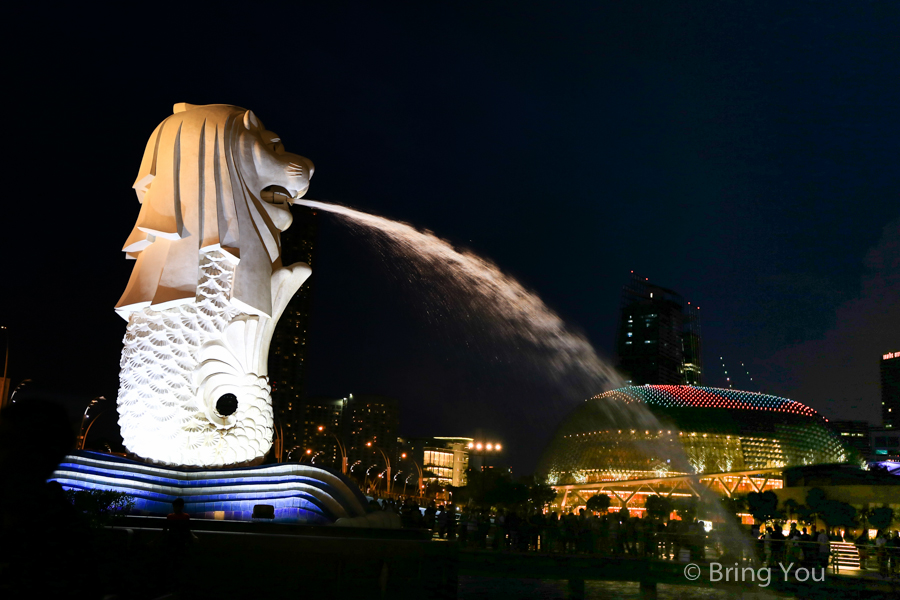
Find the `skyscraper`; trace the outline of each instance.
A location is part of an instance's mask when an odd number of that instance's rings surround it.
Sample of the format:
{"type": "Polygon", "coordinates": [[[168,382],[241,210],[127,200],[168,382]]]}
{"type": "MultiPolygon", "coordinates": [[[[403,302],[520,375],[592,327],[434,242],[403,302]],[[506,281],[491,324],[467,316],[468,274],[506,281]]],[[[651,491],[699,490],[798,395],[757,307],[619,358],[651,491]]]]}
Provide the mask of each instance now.
{"type": "Polygon", "coordinates": [[[895,429],[900,428],[900,351],[885,353],[882,357],[880,369],[883,427],[889,429],[895,429]]]}
{"type": "Polygon", "coordinates": [[[350,395],[350,400],[344,408],[343,424],[344,442],[350,463],[360,460],[371,464],[384,465],[382,456],[376,447],[384,451],[388,459],[396,463],[400,454],[398,438],[399,430],[399,401],[393,398],[373,395],[350,395]],[[374,447],[368,446],[370,442],[374,447]]]}
{"type": "Polygon", "coordinates": [[[702,385],[703,380],[701,350],[701,340],[698,308],[688,304],[687,312],[682,297],[674,291],[654,285],[632,274],[631,280],[623,288],[617,348],[619,359],[619,368],[624,374],[628,383],[632,385],[657,384],[677,385],[681,384],[702,385]]]}
{"type": "Polygon", "coordinates": [[[293,408],[292,414],[296,419],[292,425],[292,433],[296,435],[297,444],[285,445],[285,453],[295,449],[290,461],[295,461],[305,453],[314,458],[317,466],[329,466],[340,471],[344,452],[349,466],[362,465],[363,471],[373,465],[384,469],[386,465],[382,451],[395,468],[399,460],[400,446],[398,441],[399,419],[399,403],[396,399],[382,396],[349,394],[346,398],[318,397],[305,399],[293,408]]]}
{"type": "Polygon", "coordinates": [[[287,306],[277,325],[271,342],[269,356],[269,376],[272,392],[273,408],[277,435],[283,435],[283,447],[285,451],[303,442],[301,423],[305,412],[302,406],[305,396],[307,346],[312,297],[315,278],[314,252],[317,233],[317,222],[316,211],[307,207],[294,205],[292,209],[293,223],[281,236],[283,264],[288,265],[298,261],[308,263],[314,272],[304,283],[287,306]]]}
{"type": "Polygon", "coordinates": [[[682,336],[683,358],[683,383],[687,385],[702,386],[703,380],[702,343],[700,325],[699,310],[688,301],[685,314],[684,327],[682,336]]]}

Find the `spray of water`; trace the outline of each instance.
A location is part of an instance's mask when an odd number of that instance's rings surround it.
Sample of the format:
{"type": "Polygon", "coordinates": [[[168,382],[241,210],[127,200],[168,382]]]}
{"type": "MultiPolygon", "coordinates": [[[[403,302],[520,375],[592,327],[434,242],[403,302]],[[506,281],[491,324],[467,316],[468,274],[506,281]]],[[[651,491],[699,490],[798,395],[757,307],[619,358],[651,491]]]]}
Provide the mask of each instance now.
{"type": "Polygon", "coordinates": [[[478,322],[489,324],[483,331],[487,335],[502,338],[506,347],[517,349],[517,358],[542,363],[544,373],[552,377],[556,384],[564,386],[573,397],[586,398],[624,384],[618,374],[598,356],[591,344],[580,334],[568,328],[563,320],[535,294],[527,290],[516,280],[488,261],[467,251],[458,251],[451,244],[427,231],[420,231],[409,225],[342,206],[303,198],[295,203],[330,212],[344,219],[350,227],[367,229],[377,244],[388,247],[390,253],[407,257],[408,277],[436,283],[443,288],[431,297],[438,309],[448,313],[456,313],[463,317],[477,317],[478,322]]]}

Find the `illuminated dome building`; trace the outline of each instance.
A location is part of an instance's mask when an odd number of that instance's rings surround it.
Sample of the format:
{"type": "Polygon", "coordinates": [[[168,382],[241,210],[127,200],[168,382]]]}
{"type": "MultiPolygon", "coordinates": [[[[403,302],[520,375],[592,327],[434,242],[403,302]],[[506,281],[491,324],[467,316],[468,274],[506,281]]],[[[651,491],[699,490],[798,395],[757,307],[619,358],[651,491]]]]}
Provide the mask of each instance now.
{"type": "Polygon", "coordinates": [[[696,494],[699,482],[725,495],[781,487],[781,469],[794,466],[848,462],[851,454],[816,411],[798,402],[770,395],[726,389],[677,385],[646,385],[615,389],[590,399],[572,413],[562,424],[540,460],[537,473],[556,488],[565,492],[563,502],[574,492],[576,505],[593,493],[620,490],[626,495],[614,494],[621,499],[660,492],[663,487],[668,495],[681,485],[681,492],[696,494]]]}

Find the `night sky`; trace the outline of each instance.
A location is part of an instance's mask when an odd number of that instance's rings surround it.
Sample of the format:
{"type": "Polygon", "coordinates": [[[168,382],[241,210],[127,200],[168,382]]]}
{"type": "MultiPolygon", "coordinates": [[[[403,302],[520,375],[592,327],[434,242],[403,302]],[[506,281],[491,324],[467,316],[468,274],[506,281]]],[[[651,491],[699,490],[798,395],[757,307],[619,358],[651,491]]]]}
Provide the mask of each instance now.
{"type": "MultiPolygon", "coordinates": [[[[222,2],[196,14],[170,3],[100,13],[82,3],[13,15],[5,58],[7,188],[2,215],[0,324],[10,327],[10,377],[77,403],[97,395],[115,398],[124,321],[112,311],[133,266],[120,251],[138,213],[134,182],[147,138],[176,102],[233,104],[252,109],[291,151],[311,158],[317,167],[307,198],[336,202],[410,223],[491,260],[538,295],[605,357],[613,356],[621,289],[631,270],[678,292],[701,309],[706,384],[725,385],[722,356],[737,388],[785,396],[806,403],[832,419],[864,419],[880,424],[878,365],[882,353],[900,348],[900,20],[896,2],[652,2],[413,4],[294,3],[282,10],[222,2]]],[[[402,400],[401,430],[408,435],[482,435],[502,440],[517,474],[530,472],[549,435],[577,402],[489,335],[479,338],[477,323],[434,322],[421,282],[408,282],[396,257],[380,254],[333,216],[321,215],[310,340],[309,392],[316,395],[385,394],[402,400]]]]}

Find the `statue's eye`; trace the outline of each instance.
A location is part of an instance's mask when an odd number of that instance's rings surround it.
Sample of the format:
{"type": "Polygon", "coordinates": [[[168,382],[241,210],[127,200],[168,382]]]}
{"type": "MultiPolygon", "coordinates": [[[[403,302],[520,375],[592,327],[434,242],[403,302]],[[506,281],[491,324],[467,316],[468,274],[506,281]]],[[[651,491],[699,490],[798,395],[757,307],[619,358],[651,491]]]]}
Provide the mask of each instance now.
{"type": "Polygon", "coordinates": [[[216,411],[222,416],[228,416],[237,411],[238,403],[236,396],[230,393],[225,393],[217,400],[216,407],[216,411]]]}

